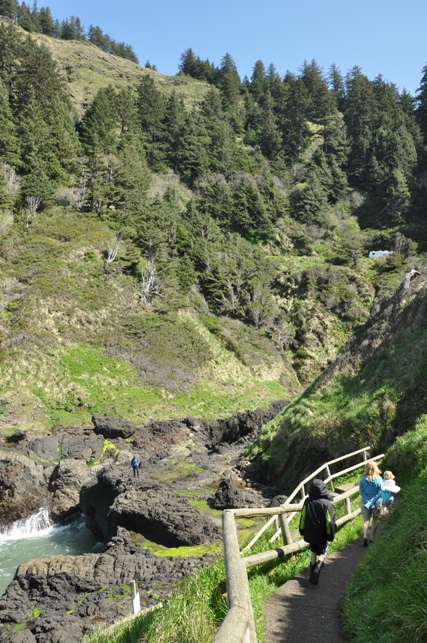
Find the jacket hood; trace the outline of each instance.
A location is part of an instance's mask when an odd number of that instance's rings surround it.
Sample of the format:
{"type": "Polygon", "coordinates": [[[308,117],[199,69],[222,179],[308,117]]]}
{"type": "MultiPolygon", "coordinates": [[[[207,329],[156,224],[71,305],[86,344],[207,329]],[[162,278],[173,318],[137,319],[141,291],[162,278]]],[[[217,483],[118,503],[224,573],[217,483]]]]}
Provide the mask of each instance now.
{"type": "Polygon", "coordinates": [[[311,484],[309,492],[309,498],[325,498],[329,500],[333,500],[332,499],[325,484],[322,480],[318,479],[314,479],[311,484]]]}

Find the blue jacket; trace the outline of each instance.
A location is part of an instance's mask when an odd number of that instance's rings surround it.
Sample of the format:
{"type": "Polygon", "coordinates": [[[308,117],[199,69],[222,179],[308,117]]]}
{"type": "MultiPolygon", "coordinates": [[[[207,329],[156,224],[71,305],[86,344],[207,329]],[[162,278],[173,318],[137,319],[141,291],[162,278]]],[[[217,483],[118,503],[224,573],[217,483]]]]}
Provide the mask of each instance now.
{"type": "Polygon", "coordinates": [[[370,509],[382,503],[383,480],[381,476],[377,476],[372,482],[366,476],[362,476],[359,483],[359,492],[361,496],[361,502],[366,508],[370,509]]]}

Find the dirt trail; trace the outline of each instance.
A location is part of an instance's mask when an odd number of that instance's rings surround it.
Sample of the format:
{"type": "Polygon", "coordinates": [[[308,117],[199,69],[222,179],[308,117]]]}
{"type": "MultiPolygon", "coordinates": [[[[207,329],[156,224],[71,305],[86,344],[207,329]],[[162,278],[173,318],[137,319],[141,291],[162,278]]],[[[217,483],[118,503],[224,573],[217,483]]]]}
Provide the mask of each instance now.
{"type": "MultiPolygon", "coordinates": [[[[362,536],[359,539],[328,556],[317,586],[312,585],[309,581],[309,573],[307,569],[284,585],[267,599],[264,607],[265,623],[265,643],[340,643],[348,640],[345,635],[340,610],[340,604],[347,583],[361,560],[369,549],[362,546],[362,536]]],[[[381,520],[376,536],[378,536],[382,526],[381,520]]]]}

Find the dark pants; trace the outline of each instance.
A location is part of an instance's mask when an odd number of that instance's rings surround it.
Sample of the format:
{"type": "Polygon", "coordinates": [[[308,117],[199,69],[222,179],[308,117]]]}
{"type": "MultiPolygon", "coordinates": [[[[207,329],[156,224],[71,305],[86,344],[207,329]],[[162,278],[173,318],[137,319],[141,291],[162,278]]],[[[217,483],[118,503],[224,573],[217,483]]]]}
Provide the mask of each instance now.
{"type": "Polygon", "coordinates": [[[133,467],[134,477],[139,477],[139,467],[133,467]]]}

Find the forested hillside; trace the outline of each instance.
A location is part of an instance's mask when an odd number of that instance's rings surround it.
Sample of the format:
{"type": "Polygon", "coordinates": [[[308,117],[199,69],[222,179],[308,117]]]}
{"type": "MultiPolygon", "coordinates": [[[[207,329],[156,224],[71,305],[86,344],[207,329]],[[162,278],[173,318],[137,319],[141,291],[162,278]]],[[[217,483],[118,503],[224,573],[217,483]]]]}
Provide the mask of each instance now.
{"type": "Polygon", "coordinates": [[[0,27],[0,241],[1,379],[0,420],[5,427],[86,421],[94,411],[140,421],[153,415],[218,415],[293,397],[326,367],[355,328],[365,322],[374,301],[390,294],[410,267],[423,271],[427,232],[424,220],[427,202],[425,145],[427,132],[427,67],[416,100],[379,76],[371,81],[356,66],[344,76],[334,64],[326,73],[313,60],[281,78],[273,67],[256,60],[251,78],[241,79],[231,56],[226,53],[218,67],[199,59],[190,49],[183,53],[175,79],[102,51],[90,43],[27,33],[12,21],[4,20],[0,27]],[[387,250],[393,253],[378,259],[369,258],[370,250],[387,250]]]}

